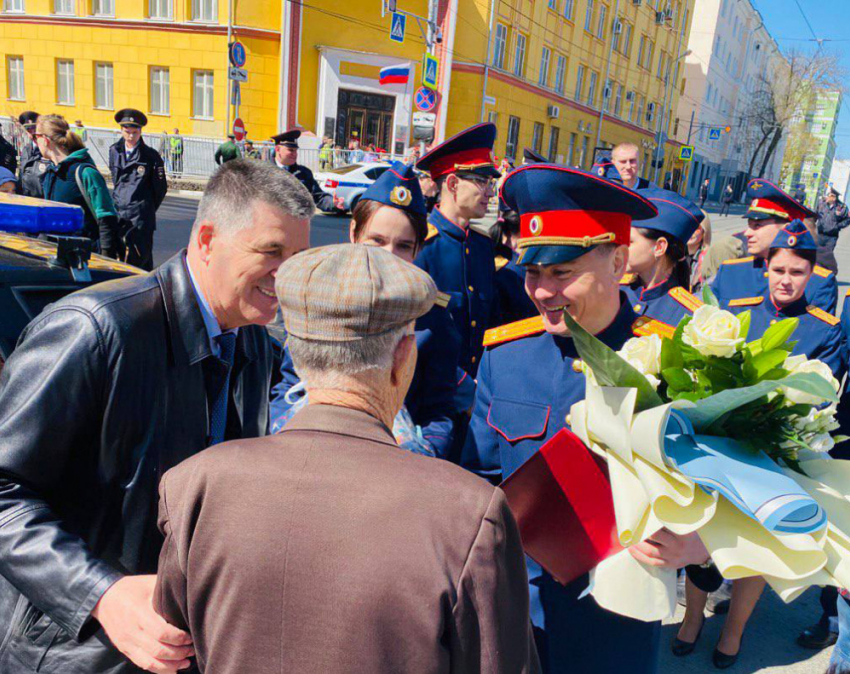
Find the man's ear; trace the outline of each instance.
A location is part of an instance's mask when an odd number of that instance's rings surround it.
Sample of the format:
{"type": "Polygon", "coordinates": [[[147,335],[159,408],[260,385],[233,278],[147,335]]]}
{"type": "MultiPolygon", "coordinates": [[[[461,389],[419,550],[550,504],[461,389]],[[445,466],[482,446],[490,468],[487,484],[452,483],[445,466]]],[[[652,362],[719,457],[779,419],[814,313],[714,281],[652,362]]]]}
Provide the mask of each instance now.
{"type": "Polygon", "coordinates": [[[629,247],[625,245],[620,245],[615,248],[613,255],[611,257],[611,262],[613,266],[613,273],[618,282],[626,272],[629,254],[629,247]]]}
{"type": "Polygon", "coordinates": [[[194,244],[198,247],[200,260],[208,265],[214,243],[215,235],[215,228],[212,222],[205,220],[198,225],[193,236],[194,240],[194,244]]]}
{"type": "Polygon", "coordinates": [[[356,243],[355,236],[356,221],[352,218],[350,222],[349,231],[349,243],[356,243]]]}
{"type": "Polygon", "coordinates": [[[409,359],[415,357],[416,341],[415,334],[408,334],[401,339],[393,354],[393,361],[390,381],[393,386],[398,386],[402,381],[407,368],[409,359]]]}
{"type": "Polygon", "coordinates": [[[459,180],[456,174],[452,173],[447,176],[443,184],[443,189],[453,194],[456,193],[459,180]]]}

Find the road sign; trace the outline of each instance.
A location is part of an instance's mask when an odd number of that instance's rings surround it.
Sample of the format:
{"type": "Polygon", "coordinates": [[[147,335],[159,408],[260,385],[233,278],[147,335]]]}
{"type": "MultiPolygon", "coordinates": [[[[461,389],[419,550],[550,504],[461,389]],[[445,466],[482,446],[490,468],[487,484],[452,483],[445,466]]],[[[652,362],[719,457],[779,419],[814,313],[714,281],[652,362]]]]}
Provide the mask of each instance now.
{"type": "Polygon", "coordinates": [[[437,85],[438,71],[439,67],[437,58],[429,54],[425,54],[423,65],[423,84],[430,89],[436,89],[437,85]]]}
{"type": "Polygon", "coordinates": [[[719,140],[721,137],[721,128],[709,128],[709,140],[719,140]]]}
{"type": "Polygon", "coordinates": [[[693,157],[693,150],[694,150],[693,146],[681,146],[679,153],[679,159],[683,161],[691,161],[693,157]]]}
{"type": "Polygon", "coordinates": [[[390,35],[390,40],[403,43],[405,39],[406,15],[398,13],[393,13],[392,17],[390,35]]]}
{"type": "Polygon", "coordinates": [[[425,87],[420,87],[415,94],[415,105],[419,111],[428,112],[432,111],[436,106],[436,92],[425,87]]]}
{"type": "Polygon", "coordinates": [[[428,112],[414,112],[412,119],[414,127],[434,127],[436,120],[436,114],[428,112]]]}
{"type": "Polygon", "coordinates": [[[496,105],[496,98],[493,96],[486,95],[485,97],[484,95],[484,103],[487,105],[496,105]]]}
{"type": "Polygon", "coordinates": [[[243,43],[236,41],[230,44],[229,55],[231,64],[237,68],[241,68],[246,64],[247,58],[247,53],[243,43]]]}
{"type": "Polygon", "coordinates": [[[247,82],[248,78],[248,71],[244,69],[237,68],[231,67],[229,70],[229,79],[238,82],[247,82]]]}
{"type": "Polygon", "coordinates": [[[233,123],[233,133],[237,141],[241,141],[246,137],[246,132],[244,124],[241,118],[237,117],[233,123]]]}

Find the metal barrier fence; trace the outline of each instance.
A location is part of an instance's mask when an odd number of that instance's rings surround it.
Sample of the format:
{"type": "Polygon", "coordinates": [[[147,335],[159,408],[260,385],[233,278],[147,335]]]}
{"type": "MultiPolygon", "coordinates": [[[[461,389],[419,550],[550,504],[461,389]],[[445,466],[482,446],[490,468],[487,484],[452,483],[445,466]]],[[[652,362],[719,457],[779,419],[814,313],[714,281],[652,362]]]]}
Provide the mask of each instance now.
{"type": "MultiPolygon", "coordinates": [[[[213,138],[182,135],[183,143],[182,154],[171,151],[171,134],[144,133],[145,143],[159,151],[164,160],[169,178],[208,178],[216,170],[215,153],[223,141],[213,138]]],[[[351,163],[352,158],[359,161],[370,160],[392,161],[403,157],[385,154],[372,158],[359,151],[355,156],[350,150],[334,149],[320,160],[320,150],[316,148],[300,148],[297,162],[315,171],[327,170],[351,163]]],[[[120,130],[86,127],[85,142],[93,160],[103,171],[108,169],[109,148],[120,138],[120,130]]],[[[6,139],[11,141],[19,151],[26,141],[26,133],[17,121],[11,118],[0,118],[0,129],[6,139]]],[[[253,142],[253,149],[257,159],[272,162],[274,155],[274,144],[267,141],[253,142]]],[[[244,154],[244,142],[238,143],[244,154]]]]}

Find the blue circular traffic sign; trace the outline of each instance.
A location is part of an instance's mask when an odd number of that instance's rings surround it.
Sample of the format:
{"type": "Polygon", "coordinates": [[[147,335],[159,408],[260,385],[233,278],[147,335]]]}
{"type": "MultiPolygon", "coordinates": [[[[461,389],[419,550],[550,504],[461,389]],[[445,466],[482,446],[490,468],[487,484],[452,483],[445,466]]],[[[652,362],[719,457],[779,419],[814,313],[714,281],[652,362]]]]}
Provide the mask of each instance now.
{"type": "Polygon", "coordinates": [[[233,66],[237,68],[242,68],[245,64],[247,60],[247,53],[245,47],[241,42],[235,41],[230,46],[230,60],[233,66]]]}
{"type": "Polygon", "coordinates": [[[432,111],[436,106],[436,92],[425,87],[420,87],[415,94],[415,105],[419,111],[428,112],[432,111]]]}

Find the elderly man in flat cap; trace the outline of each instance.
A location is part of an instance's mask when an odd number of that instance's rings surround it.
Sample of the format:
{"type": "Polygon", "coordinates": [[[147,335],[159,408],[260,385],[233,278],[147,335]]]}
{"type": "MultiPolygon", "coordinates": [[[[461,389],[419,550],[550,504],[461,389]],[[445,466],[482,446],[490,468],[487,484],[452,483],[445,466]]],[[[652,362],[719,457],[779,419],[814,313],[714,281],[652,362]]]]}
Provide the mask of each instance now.
{"type": "Polygon", "coordinates": [[[160,526],[167,539],[161,553],[156,608],[169,622],[192,633],[201,672],[220,674],[383,672],[539,672],[529,626],[525,567],[517,528],[501,491],[451,464],[400,450],[389,428],[404,399],[417,360],[413,322],[432,307],[438,292],[429,275],[381,248],[346,244],[305,251],[280,266],[275,285],[289,336],[288,343],[296,369],[306,384],[311,404],[295,415],[282,433],[259,440],[230,442],[202,453],[168,472],[161,482],[160,526]]]}

